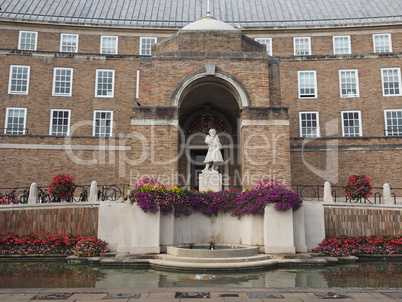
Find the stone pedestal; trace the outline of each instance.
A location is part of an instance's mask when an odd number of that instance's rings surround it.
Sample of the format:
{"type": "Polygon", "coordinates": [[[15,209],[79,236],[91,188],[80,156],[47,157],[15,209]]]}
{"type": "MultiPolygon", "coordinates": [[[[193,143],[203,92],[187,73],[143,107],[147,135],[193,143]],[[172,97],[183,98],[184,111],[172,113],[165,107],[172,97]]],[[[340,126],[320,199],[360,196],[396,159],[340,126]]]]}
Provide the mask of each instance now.
{"type": "Polygon", "coordinates": [[[30,190],[28,200],[28,204],[35,204],[37,203],[37,199],[38,191],[37,185],[36,183],[32,183],[30,187],[30,190]]]}
{"type": "Polygon", "coordinates": [[[140,207],[133,203],[131,210],[132,227],[131,232],[131,241],[130,254],[137,254],[160,253],[160,210],[156,213],[145,213],[140,207]]]}
{"type": "Polygon", "coordinates": [[[305,253],[307,252],[307,248],[305,234],[306,230],[305,229],[305,207],[303,206],[298,209],[299,210],[293,211],[293,226],[294,240],[294,244],[296,251],[296,252],[305,253]]]}
{"type": "Polygon", "coordinates": [[[279,212],[274,209],[274,205],[269,204],[265,207],[264,222],[264,237],[265,253],[295,253],[296,251],[294,245],[293,218],[293,211],[289,210],[284,212],[279,212]]]}
{"type": "Polygon", "coordinates": [[[214,192],[223,190],[222,189],[222,174],[219,173],[215,171],[203,171],[199,176],[199,191],[209,191],[207,190],[216,191],[214,192]]]}

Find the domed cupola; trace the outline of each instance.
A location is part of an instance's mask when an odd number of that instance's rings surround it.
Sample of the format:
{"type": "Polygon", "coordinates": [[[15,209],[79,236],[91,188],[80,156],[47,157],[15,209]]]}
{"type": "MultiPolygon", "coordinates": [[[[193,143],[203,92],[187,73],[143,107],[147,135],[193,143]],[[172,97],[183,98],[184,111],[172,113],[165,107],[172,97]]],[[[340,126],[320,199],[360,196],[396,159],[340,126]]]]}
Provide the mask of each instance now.
{"type": "Polygon", "coordinates": [[[159,43],[156,48],[156,52],[160,54],[166,52],[192,53],[196,52],[200,53],[217,52],[257,52],[266,53],[265,47],[251,39],[241,34],[241,30],[234,27],[211,16],[208,15],[198,20],[187,25],[180,29],[176,35],[159,43]]]}
{"type": "Polygon", "coordinates": [[[240,31],[229,24],[222,22],[211,16],[206,16],[202,18],[183,27],[179,32],[188,31],[240,31]]]}

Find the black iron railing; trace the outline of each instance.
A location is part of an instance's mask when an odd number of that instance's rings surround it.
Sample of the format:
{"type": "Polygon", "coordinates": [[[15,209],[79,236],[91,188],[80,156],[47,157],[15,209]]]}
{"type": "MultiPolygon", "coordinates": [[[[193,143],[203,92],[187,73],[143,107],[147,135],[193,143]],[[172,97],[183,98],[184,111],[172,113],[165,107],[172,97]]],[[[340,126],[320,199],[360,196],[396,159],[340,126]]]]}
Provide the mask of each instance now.
{"type": "MultiPolygon", "coordinates": [[[[64,199],[58,198],[50,194],[47,186],[38,186],[37,203],[46,203],[69,202],[87,202],[90,194],[90,186],[80,185],[76,185],[74,196],[64,199]]],[[[0,205],[15,204],[24,204],[28,203],[30,187],[17,187],[15,188],[6,188],[0,189],[0,205]]],[[[109,200],[114,201],[122,199],[126,199],[130,186],[129,184],[114,184],[110,185],[98,185],[98,201],[104,201],[109,200]]]]}
{"type": "Polygon", "coordinates": [[[0,189],[0,205],[15,204],[24,204],[28,202],[29,192],[29,187],[16,187],[14,188],[6,188],[0,189]]]}
{"type": "MultiPolygon", "coordinates": [[[[332,184],[331,188],[332,192],[331,192],[334,202],[364,203],[369,204],[383,204],[383,187],[373,187],[370,198],[364,199],[352,200],[348,198],[345,192],[345,186],[333,186],[332,184]]],[[[296,191],[300,195],[303,200],[308,201],[317,201],[322,199],[324,195],[324,185],[292,185],[292,190],[296,191]]],[[[397,204],[397,196],[402,196],[402,188],[391,188],[391,196],[394,200],[394,204],[397,204]]]]}

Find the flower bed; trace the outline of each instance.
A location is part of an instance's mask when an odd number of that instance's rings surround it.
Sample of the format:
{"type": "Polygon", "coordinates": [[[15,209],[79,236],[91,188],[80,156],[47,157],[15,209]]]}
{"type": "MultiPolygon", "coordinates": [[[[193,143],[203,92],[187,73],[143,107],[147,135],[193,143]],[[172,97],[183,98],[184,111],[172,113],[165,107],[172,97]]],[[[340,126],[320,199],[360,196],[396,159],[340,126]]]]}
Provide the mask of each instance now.
{"type": "Polygon", "coordinates": [[[100,256],[108,251],[106,247],[107,243],[95,237],[86,238],[79,236],[68,235],[54,236],[46,236],[39,238],[35,234],[23,235],[0,233],[0,255],[26,255],[31,254],[52,255],[57,254],[83,256],[100,256]]]}
{"type": "Polygon", "coordinates": [[[303,202],[299,195],[295,192],[287,189],[283,183],[275,180],[271,181],[260,181],[254,189],[243,191],[230,191],[228,190],[216,192],[198,192],[176,187],[168,188],[154,179],[143,179],[135,184],[130,192],[128,197],[132,203],[136,203],[144,212],[156,213],[160,210],[162,214],[167,215],[172,213],[177,217],[188,216],[196,212],[209,216],[218,215],[218,213],[229,213],[233,216],[239,217],[250,214],[255,215],[263,215],[265,206],[270,203],[274,203],[274,208],[278,211],[285,211],[291,209],[296,210],[300,208],[303,202]]]}
{"type": "Polygon", "coordinates": [[[402,254],[402,236],[375,236],[351,237],[343,236],[339,238],[329,237],[325,238],[319,246],[312,251],[321,254],[319,255],[338,257],[360,254],[402,254]]]}

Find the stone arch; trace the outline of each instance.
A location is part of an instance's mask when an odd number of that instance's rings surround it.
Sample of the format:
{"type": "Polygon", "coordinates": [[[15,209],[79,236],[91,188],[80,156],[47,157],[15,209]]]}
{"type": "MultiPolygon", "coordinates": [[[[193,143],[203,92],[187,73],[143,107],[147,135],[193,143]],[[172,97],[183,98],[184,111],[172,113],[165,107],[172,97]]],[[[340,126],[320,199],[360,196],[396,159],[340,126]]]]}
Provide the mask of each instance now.
{"type": "Polygon", "coordinates": [[[249,97],[244,87],[236,78],[221,71],[215,71],[214,65],[206,64],[206,71],[198,71],[185,78],[177,87],[173,94],[172,105],[178,108],[178,117],[179,127],[183,130],[185,135],[179,140],[179,144],[184,148],[185,152],[178,162],[178,173],[184,176],[182,185],[192,189],[198,189],[198,175],[205,166],[203,161],[207,152],[208,147],[205,143],[205,136],[210,128],[216,128],[222,145],[222,154],[224,158],[224,164],[219,167],[219,172],[224,176],[223,189],[237,188],[236,177],[241,174],[240,149],[240,109],[250,105],[249,97]]]}
{"type": "Polygon", "coordinates": [[[172,106],[179,107],[182,101],[186,95],[192,88],[195,85],[201,80],[208,77],[211,77],[211,80],[218,82],[222,84],[231,91],[235,98],[240,108],[250,106],[250,102],[248,94],[246,90],[242,84],[234,77],[226,73],[221,71],[217,71],[212,74],[209,74],[205,71],[199,71],[188,76],[178,85],[173,94],[172,102],[172,106]]]}

